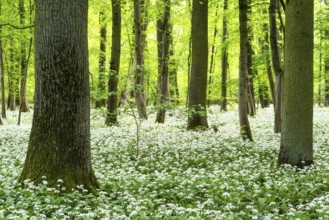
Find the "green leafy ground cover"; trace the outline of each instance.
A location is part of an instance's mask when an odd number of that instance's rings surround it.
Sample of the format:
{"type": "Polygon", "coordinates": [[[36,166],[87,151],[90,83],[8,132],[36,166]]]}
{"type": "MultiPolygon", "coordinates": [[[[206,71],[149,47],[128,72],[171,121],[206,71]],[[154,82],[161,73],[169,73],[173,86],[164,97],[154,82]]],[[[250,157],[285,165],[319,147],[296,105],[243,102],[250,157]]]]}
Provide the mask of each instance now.
{"type": "Polygon", "coordinates": [[[17,182],[25,157],[32,117],[32,113],[23,116],[23,125],[16,126],[17,113],[11,113],[0,130],[0,219],[299,219],[329,219],[329,109],[315,109],[314,130],[315,166],[298,172],[292,167],[277,170],[276,166],[279,144],[279,135],[273,134],[273,109],[259,110],[257,117],[250,119],[255,143],[244,143],[240,140],[237,111],[219,113],[219,108],[211,108],[209,115],[209,123],[219,127],[217,134],[213,129],[198,132],[186,131],[186,115],[179,110],[172,111],[165,125],[154,124],[154,114],[142,124],[138,158],[136,154],[136,127],[133,116],[121,113],[119,126],[111,128],[104,127],[104,119],[102,111],[92,111],[92,145],[93,165],[101,187],[97,196],[87,194],[82,187],[75,189],[72,193],[61,195],[61,180],[56,189],[48,188],[46,177],[43,185],[35,186],[27,181],[28,189],[22,189],[17,182]]]}

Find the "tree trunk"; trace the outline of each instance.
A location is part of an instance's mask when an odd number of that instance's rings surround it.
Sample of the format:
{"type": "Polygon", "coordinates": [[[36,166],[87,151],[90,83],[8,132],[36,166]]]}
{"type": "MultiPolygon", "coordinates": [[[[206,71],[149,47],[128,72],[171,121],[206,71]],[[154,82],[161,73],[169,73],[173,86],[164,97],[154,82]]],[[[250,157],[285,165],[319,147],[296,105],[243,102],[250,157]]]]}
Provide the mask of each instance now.
{"type": "Polygon", "coordinates": [[[169,78],[170,92],[170,94],[171,102],[177,104],[175,105],[179,105],[179,92],[177,76],[177,65],[176,61],[174,57],[174,46],[172,34],[172,28],[173,28],[171,23],[169,23],[169,34],[170,32],[169,41],[169,66],[168,68],[170,80],[169,78]]]}
{"type": "Polygon", "coordinates": [[[117,119],[118,111],[117,113],[118,101],[118,80],[120,67],[121,45],[121,4],[120,0],[112,0],[112,48],[111,52],[110,71],[109,79],[108,84],[108,93],[107,112],[106,125],[112,125],[117,123],[117,119]]]}
{"type": "Polygon", "coordinates": [[[266,53],[266,66],[268,79],[270,87],[271,94],[272,100],[272,102],[275,109],[276,104],[275,91],[275,85],[273,77],[273,75],[271,67],[270,55],[269,42],[268,25],[266,24],[265,23],[264,28],[265,36],[263,50],[264,48],[264,53],[266,53]]]}
{"type": "Polygon", "coordinates": [[[158,44],[159,49],[158,50],[159,54],[158,55],[159,69],[158,78],[159,76],[158,82],[159,86],[158,87],[158,95],[159,99],[158,104],[158,109],[156,119],[156,123],[164,123],[165,120],[166,106],[168,103],[170,95],[169,86],[169,48],[170,44],[169,43],[169,39],[171,36],[169,24],[170,14],[170,0],[163,0],[164,8],[164,12],[161,19],[157,21],[158,27],[157,26],[158,31],[157,34],[160,41],[158,44]]]}
{"type": "Polygon", "coordinates": [[[144,24],[145,14],[142,13],[143,10],[145,12],[145,0],[134,0],[134,18],[135,40],[135,58],[136,62],[135,77],[135,88],[134,90],[136,103],[137,105],[139,116],[142,119],[147,119],[146,101],[145,88],[145,83],[144,56],[145,33],[142,33],[147,29],[144,29],[144,24]]]}
{"type": "Polygon", "coordinates": [[[224,0],[223,13],[223,24],[222,43],[222,53],[221,62],[222,66],[221,73],[221,105],[220,110],[223,111],[227,111],[227,79],[228,59],[228,52],[227,47],[228,49],[227,40],[228,36],[227,21],[228,1],[229,0],[224,0]]]}
{"type": "Polygon", "coordinates": [[[188,129],[192,129],[201,128],[203,129],[208,128],[207,115],[206,109],[207,87],[208,54],[208,0],[193,0],[192,21],[192,31],[191,35],[192,39],[192,69],[189,87],[189,101],[188,105],[189,109],[188,124],[188,129]]]}
{"type": "MultiPolygon", "coordinates": [[[[28,101],[26,93],[26,80],[27,74],[25,74],[27,71],[28,64],[27,61],[27,53],[26,49],[27,45],[25,39],[21,39],[21,51],[20,58],[21,70],[20,97],[20,111],[23,112],[29,112],[29,108],[28,101]]],[[[25,25],[25,7],[24,0],[20,0],[19,3],[20,23],[21,27],[25,25]]]]}
{"type": "Polygon", "coordinates": [[[106,83],[105,79],[106,65],[106,51],[107,35],[107,31],[106,16],[104,10],[102,9],[99,14],[100,34],[100,45],[99,62],[99,66],[98,87],[98,95],[96,102],[96,108],[100,108],[105,106],[106,104],[106,100],[104,97],[105,92],[106,94],[106,89],[105,85],[106,83]]]}
{"type": "Polygon", "coordinates": [[[302,167],[313,164],[313,52],[314,44],[313,40],[314,22],[314,6],[313,1],[288,0],[286,6],[286,14],[285,51],[284,59],[285,63],[285,67],[283,109],[283,115],[281,141],[278,165],[289,164],[293,166],[302,167]]]}
{"type": "Polygon", "coordinates": [[[14,45],[13,37],[11,35],[10,40],[9,56],[8,73],[8,86],[9,90],[8,99],[8,108],[12,111],[16,111],[16,92],[15,90],[16,86],[17,78],[15,75],[15,64],[14,45]]]}
{"type": "Polygon", "coordinates": [[[255,96],[254,87],[254,78],[255,74],[253,68],[253,56],[254,50],[253,52],[252,46],[253,32],[250,20],[251,20],[250,17],[252,12],[251,3],[252,5],[252,0],[247,0],[248,4],[248,12],[247,16],[248,20],[248,57],[247,61],[248,65],[248,93],[247,91],[248,97],[248,114],[251,116],[255,116],[256,114],[255,96]]]}
{"type": "Polygon", "coordinates": [[[207,105],[209,108],[211,101],[211,86],[213,82],[213,74],[215,67],[215,53],[216,45],[215,47],[216,42],[217,32],[218,32],[217,28],[218,16],[218,8],[219,4],[217,2],[216,4],[215,21],[215,25],[213,35],[213,41],[211,46],[210,61],[209,72],[208,89],[207,105]]]}
{"type": "Polygon", "coordinates": [[[241,133],[243,140],[249,139],[248,140],[252,141],[252,136],[248,118],[248,112],[247,107],[248,99],[247,94],[248,96],[248,5],[247,1],[243,0],[239,0],[239,12],[240,34],[240,47],[239,70],[239,113],[240,127],[241,133]]]}
{"type": "MultiPolygon", "coordinates": [[[[5,88],[4,69],[5,69],[4,66],[3,49],[2,36],[2,28],[0,25],[0,68],[1,86],[1,114],[2,118],[6,118],[6,103],[5,88]]],[[[0,16],[2,13],[2,4],[0,1],[0,16]]]]}
{"type": "Polygon", "coordinates": [[[24,180],[28,179],[36,184],[40,183],[45,175],[49,186],[56,187],[60,178],[64,181],[63,186],[69,191],[77,186],[82,185],[90,191],[94,191],[98,184],[91,165],[90,146],[90,106],[89,83],[88,50],[87,25],[88,7],[88,0],[81,0],[61,1],[54,4],[52,0],[36,0],[36,25],[35,29],[36,43],[36,81],[35,108],[33,118],[33,122],[25,164],[19,181],[23,184],[24,180]]]}
{"type": "Polygon", "coordinates": [[[284,72],[281,64],[280,51],[279,47],[278,46],[278,31],[276,21],[277,0],[270,0],[269,12],[270,28],[270,41],[272,56],[272,63],[273,67],[276,77],[276,90],[275,88],[276,93],[275,104],[276,102],[275,109],[274,131],[276,133],[280,133],[281,131],[281,125],[282,121],[281,118],[282,104],[283,82],[283,74],[284,72]]]}

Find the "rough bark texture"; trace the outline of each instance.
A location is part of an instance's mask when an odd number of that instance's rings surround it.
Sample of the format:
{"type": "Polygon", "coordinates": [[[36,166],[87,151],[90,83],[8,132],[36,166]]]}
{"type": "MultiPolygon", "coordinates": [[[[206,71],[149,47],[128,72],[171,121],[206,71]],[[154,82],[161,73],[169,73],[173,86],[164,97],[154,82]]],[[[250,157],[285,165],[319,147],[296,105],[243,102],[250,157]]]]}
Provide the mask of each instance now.
{"type": "Polygon", "coordinates": [[[227,42],[228,31],[227,26],[227,15],[226,15],[228,8],[228,0],[224,0],[223,13],[223,23],[222,42],[222,52],[221,63],[222,67],[221,72],[221,105],[220,110],[223,111],[227,111],[227,77],[228,61],[227,42]]]}
{"type": "Polygon", "coordinates": [[[36,0],[36,66],[36,83],[35,106],[33,121],[25,164],[19,180],[22,184],[25,179],[29,179],[35,183],[40,183],[45,175],[50,186],[57,186],[57,179],[62,179],[67,190],[71,189],[78,185],[82,185],[93,192],[98,185],[91,165],[90,148],[90,107],[88,57],[87,28],[88,0],[55,1],[51,0],[36,0]]]}
{"type": "Polygon", "coordinates": [[[188,124],[188,129],[204,128],[208,128],[206,109],[207,85],[208,56],[208,0],[193,0],[192,21],[192,69],[191,76],[189,84],[189,101],[188,105],[189,109],[188,124]]]}
{"type": "MultiPolygon", "coordinates": [[[[20,91],[20,111],[23,112],[29,112],[29,108],[27,96],[26,91],[26,80],[27,74],[26,74],[28,66],[27,59],[27,49],[26,51],[27,45],[25,39],[21,39],[21,47],[20,62],[21,66],[20,91]]],[[[20,0],[19,3],[20,25],[22,26],[26,25],[25,24],[25,7],[24,0],[20,0]]]]}
{"type": "Polygon", "coordinates": [[[110,71],[109,79],[108,84],[108,95],[107,108],[107,112],[106,125],[112,125],[117,123],[117,119],[118,111],[117,113],[118,101],[118,80],[120,67],[121,45],[121,5],[120,0],[112,0],[112,48],[111,52],[110,71]]]}
{"type": "Polygon", "coordinates": [[[283,109],[283,115],[281,141],[279,157],[279,165],[288,164],[299,167],[307,166],[313,163],[313,50],[314,44],[313,40],[314,20],[313,13],[314,9],[313,0],[307,0],[302,1],[298,0],[288,0],[286,6],[286,22],[285,45],[285,57],[284,55],[285,67],[283,109]]]}
{"type": "Polygon", "coordinates": [[[252,136],[248,118],[247,102],[248,102],[247,96],[248,92],[248,20],[247,15],[248,5],[247,1],[243,0],[239,0],[239,12],[240,34],[240,47],[239,70],[239,111],[240,129],[243,140],[249,139],[248,140],[252,141],[252,136]]]}
{"type": "Polygon", "coordinates": [[[270,41],[272,56],[272,63],[273,67],[276,77],[276,82],[275,109],[274,132],[276,133],[280,133],[281,131],[281,127],[282,119],[281,121],[282,113],[281,115],[282,109],[282,105],[283,83],[283,74],[284,72],[281,64],[280,51],[278,44],[278,32],[276,20],[276,12],[278,4],[277,5],[277,0],[270,0],[269,12],[270,28],[270,41]]]}
{"type": "MultiPolygon", "coordinates": [[[[1,111],[2,109],[1,114],[2,118],[6,118],[6,103],[5,88],[4,71],[4,64],[3,49],[2,38],[0,37],[0,68],[1,86],[1,111]]],[[[0,1],[0,16],[2,12],[2,4],[0,1]]],[[[2,28],[0,26],[0,35],[1,37],[2,32],[2,28]]]]}
{"type": "Polygon", "coordinates": [[[169,43],[169,39],[171,35],[169,27],[170,11],[170,0],[164,0],[163,3],[164,12],[162,18],[157,22],[158,36],[157,36],[159,41],[158,44],[158,55],[159,69],[158,78],[159,76],[158,83],[158,100],[159,98],[158,105],[158,109],[156,119],[156,123],[164,123],[165,120],[166,106],[168,103],[170,95],[169,86],[169,48],[170,44],[169,43]]]}
{"type": "Polygon", "coordinates": [[[145,4],[145,0],[134,0],[134,18],[135,40],[135,60],[136,64],[135,71],[135,88],[134,90],[136,103],[137,105],[139,116],[142,119],[147,119],[147,113],[146,106],[147,102],[145,92],[145,86],[144,55],[144,49],[145,37],[143,32],[147,29],[144,28],[145,23],[144,22],[145,4]]]}
{"type": "Polygon", "coordinates": [[[100,47],[99,60],[99,64],[98,68],[99,72],[98,79],[98,87],[99,97],[96,102],[96,108],[104,107],[106,103],[106,99],[103,97],[106,91],[106,83],[105,79],[106,65],[106,53],[107,33],[107,28],[105,12],[102,9],[99,14],[100,34],[100,42],[99,49],[100,47]]]}

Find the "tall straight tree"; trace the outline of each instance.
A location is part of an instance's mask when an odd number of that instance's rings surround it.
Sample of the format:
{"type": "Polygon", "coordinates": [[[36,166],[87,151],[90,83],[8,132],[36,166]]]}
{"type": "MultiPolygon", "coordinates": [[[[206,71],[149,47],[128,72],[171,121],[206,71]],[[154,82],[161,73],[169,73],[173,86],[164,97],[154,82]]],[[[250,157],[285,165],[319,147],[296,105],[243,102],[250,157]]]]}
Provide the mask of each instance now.
{"type": "MultiPolygon", "coordinates": [[[[27,46],[25,38],[24,38],[22,39],[21,40],[21,47],[20,62],[21,67],[20,86],[20,111],[23,112],[29,112],[29,108],[27,96],[26,91],[26,72],[28,67],[27,58],[27,46]]],[[[25,0],[19,0],[19,7],[20,21],[20,25],[23,26],[25,25],[25,13],[26,15],[25,6],[25,0]]],[[[23,35],[23,31],[22,29],[22,33],[23,35]]]]}
{"type": "Polygon", "coordinates": [[[279,165],[284,164],[290,164],[299,167],[307,166],[313,163],[313,54],[314,42],[313,38],[314,24],[314,7],[313,0],[289,0],[286,4],[286,15],[285,19],[286,28],[285,36],[284,59],[285,63],[284,68],[285,75],[284,80],[284,90],[282,120],[282,129],[280,150],[279,157],[279,165]]]}
{"type": "Polygon", "coordinates": [[[238,101],[239,111],[240,129],[243,140],[250,139],[248,140],[252,141],[252,136],[248,118],[248,111],[247,107],[248,97],[247,99],[248,91],[248,2],[245,0],[239,0],[239,18],[240,40],[240,46],[239,69],[239,103],[238,101]]]}
{"type": "Polygon", "coordinates": [[[193,0],[192,21],[192,29],[191,33],[192,43],[192,67],[191,76],[189,82],[189,93],[188,106],[189,110],[188,123],[188,129],[204,128],[208,128],[206,109],[207,85],[208,54],[208,0],[193,0]]]}
{"type": "Polygon", "coordinates": [[[227,40],[228,36],[227,19],[228,4],[228,0],[224,0],[223,13],[223,21],[222,40],[222,45],[221,64],[222,65],[221,72],[221,105],[220,110],[223,111],[227,111],[227,75],[228,63],[227,40]]]}
{"type": "Polygon", "coordinates": [[[36,0],[36,25],[35,29],[36,45],[36,78],[35,107],[32,128],[24,167],[19,181],[23,184],[24,179],[29,179],[36,184],[42,182],[42,176],[46,176],[50,186],[57,186],[57,179],[63,179],[65,188],[69,190],[80,184],[92,191],[98,186],[91,164],[90,147],[90,106],[89,83],[88,44],[87,32],[88,0],[55,1],[51,0],[36,0]]]}
{"type": "MultiPolygon", "coordinates": [[[[1,114],[2,118],[6,118],[6,104],[5,89],[5,85],[4,68],[4,64],[3,49],[2,32],[2,28],[0,25],[0,68],[1,86],[1,114]]],[[[2,13],[2,2],[0,2],[0,17],[2,13]]]]}
{"type": "Polygon", "coordinates": [[[111,0],[112,4],[112,45],[110,65],[110,72],[108,84],[108,93],[107,110],[106,125],[112,125],[117,123],[117,118],[118,112],[117,114],[118,100],[118,80],[120,67],[121,45],[121,0],[111,0]]]}
{"type": "Polygon", "coordinates": [[[158,103],[159,105],[157,113],[156,122],[159,123],[164,123],[165,119],[166,107],[166,103],[168,103],[170,94],[169,85],[169,48],[170,44],[169,39],[171,37],[169,20],[170,18],[170,0],[163,0],[162,5],[163,3],[163,13],[159,17],[157,24],[157,28],[158,50],[158,99],[159,99],[158,103]]]}
{"type": "Polygon", "coordinates": [[[276,87],[275,92],[276,90],[275,101],[275,111],[274,128],[274,132],[276,133],[280,133],[281,131],[281,123],[282,119],[281,118],[282,106],[283,84],[283,77],[284,71],[282,65],[281,66],[280,49],[278,43],[278,32],[276,18],[276,13],[278,5],[278,0],[270,0],[269,12],[270,28],[270,43],[272,56],[272,61],[273,69],[275,73],[276,77],[276,87]]]}
{"type": "Polygon", "coordinates": [[[134,0],[134,19],[135,41],[135,80],[135,86],[134,93],[137,106],[138,110],[139,117],[142,119],[147,119],[147,114],[146,105],[147,103],[145,91],[145,78],[144,59],[145,35],[144,31],[146,30],[145,24],[146,8],[146,0],[134,0]]]}
{"type": "Polygon", "coordinates": [[[98,71],[99,69],[98,82],[98,88],[99,96],[100,96],[96,102],[96,108],[99,108],[105,106],[106,101],[107,100],[103,97],[106,90],[105,74],[106,70],[106,51],[107,33],[107,29],[106,18],[105,14],[104,9],[101,9],[99,13],[100,34],[100,45],[99,60],[99,64],[98,71]]]}

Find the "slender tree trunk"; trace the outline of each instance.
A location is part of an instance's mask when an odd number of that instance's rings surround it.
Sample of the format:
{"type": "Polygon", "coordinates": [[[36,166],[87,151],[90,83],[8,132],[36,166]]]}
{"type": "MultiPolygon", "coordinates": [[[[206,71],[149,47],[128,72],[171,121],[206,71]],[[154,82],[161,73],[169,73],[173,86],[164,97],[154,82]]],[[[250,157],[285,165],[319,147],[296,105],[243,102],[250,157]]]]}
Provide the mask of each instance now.
{"type": "Polygon", "coordinates": [[[109,79],[108,84],[108,93],[107,112],[106,125],[112,125],[117,123],[117,119],[118,111],[117,113],[118,99],[118,80],[120,67],[121,43],[121,4],[120,0],[112,0],[112,48],[111,52],[110,71],[109,79]]]}
{"type": "Polygon", "coordinates": [[[88,0],[82,0],[60,1],[54,4],[53,0],[36,0],[36,25],[35,29],[36,43],[36,84],[35,107],[33,118],[33,123],[24,167],[19,180],[23,185],[24,180],[28,179],[36,184],[40,183],[45,175],[49,187],[57,187],[59,178],[63,180],[62,185],[69,191],[77,186],[82,185],[90,191],[94,191],[98,184],[91,165],[90,146],[90,107],[88,53],[87,18],[88,14],[88,0]]]}
{"type": "Polygon", "coordinates": [[[139,116],[142,119],[147,119],[146,103],[145,86],[145,82],[144,77],[145,79],[144,62],[144,51],[145,37],[143,31],[145,30],[144,25],[145,13],[143,17],[142,11],[145,10],[145,4],[144,0],[134,0],[134,14],[135,36],[135,56],[136,60],[135,79],[135,98],[138,110],[139,116]]]}
{"type": "Polygon", "coordinates": [[[188,129],[204,128],[202,129],[208,128],[206,103],[207,93],[207,81],[208,59],[208,0],[193,0],[192,21],[192,69],[190,82],[189,87],[189,101],[188,105],[189,109],[188,124],[188,129]]]}
{"type": "Polygon", "coordinates": [[[221,105],[220,110],[223,111],[227,111],[227,79],[228,59],[228,50],[227,40],[228,36],[227,21],[228,1],[229,0],[224,0],[223,13],[223,24],[222,43],[222,53],[221,62],[222,66],[221,73],[221,105]]]}
{"type": "MultiPolygon", "coordinates": [[[[30,43],[29,47],[28,56],[26,61],[25,72],[22,74],[21,79],[21,91],[26,91],[26,82],[28,70],[28,65],[30,58],[32,50],[33,39],[31,37],[30,39],[30,43]]],[[[19,110],[18,120],[18,124],[16,125],[20,125],[21,121],[21,113],[23,112],[23,108],[24,106],[25,105],[21,104],[19,110]]],[[[22,98],[21,96],[21,100],[25,100],[22,98]]]]}
{"type": "Polygon", "coordinates": [[[168,103],[170,95],[169,84],[169,48],[170,44],[169,39],[171,35],[170,30],[169,24],[170,16],[170,0],[164,0],[164,11],[162,21],[158,21],[159,26],[158,27],[158,33],[161,37],[163,39],[159,41],[158,47],[160,47],[159,52],[161,52],[160,56],[158,60],[160,64],[159,69],[159,81],[158,79],[159,86],[158,90],[159,94],[159,105],[156,118],[156,123],[164,123],[165,120],[166,106],[168,103]]]}
{"type": "Polygon", "coordinates": [[[216,42],[217,32],[218,32],[217,28],[218,16],[218,11],[219,3],[216,3],[215,21],[215,24],[213,36],[213,41],[211,47],[210,62],[209,71],[208,88],[208,93],[207,104],[208,108],[210,106],[211,98],[211,88],[210,88],[213,82],[213,74],[215,67],[215,53],[216,45],[215,47],[216,42]]]}
{"type": "Polygon", "coordinates": [[[174,58],[174,46],[172,34],[172,28],[173,28],[171,23],[169,23],[169,34],[170,32],[169,41],[169,70],[169,75],[170,79],[169,80],[170,90],[170,94],[171,102],[176,103],[174,104],[179,105],[179,92],[177,76],[177,64],[175,59],[174,58]]]}
{"type": "Polygon", "coordinates": [[[15,111],[16,109],[16,93],[15,89],[16,87],[15,85],[17,81],[16,78],[17,78],[15,75],[15,62],[14,45],[13,37],[11,35],[10,39],[9,58],[8,73],[9,71],[8,78],[8,86],[9,90],[8,99],[8,107],[11,111],[15,111]]]}
{"type": "Polygon", "coordinates": [[[255,73],[253,69],[253,54],[254,52],[252,48],[253,31],[250,20],[251,22],[252,7],[251,9],[252,0],[247,0],[248,4],[248,15],[247,13],[248,21],[248,56],[247,60],[248,66],[248,86],[247,90],[248,97],[247,95],[248,101],[248,106],[247,104],[248,110],[248,114],[251,116],[255,116],[256,114],[255,96],[254,87],[254,79],[255,73]]]}
{"type": "Polygon", "coordinates": [[[270,0],[269,13],[270,19],[270,41],[272,56],[272,63],[273,67],[276,77],[276,90],[275,88],[276,94],[275,103],[276,103],[275,107],[275,111],[274,132],[276,133],[280,133],[281,131],[281,121],[282,123],[281,117],[282,105],[283,83],[283,76],[284,72],[281,64],[280,51],[279,47],[278,46],[278,31],[276,21],[277,0],[270,0]]]}
{"type": "MultiPolygon", "coordinates": [[[[192,72],[192,36],[191,38],[192,32],[192,26],[191,28],[191,34],[189,38],[188,45],[188,55],[187,66],[188,70],[187,75],[188,73],[187,77],[188,85],[190,85],[191,76],[192,72]]],[[[188,5],[190,12],[190,16],[191,22],[192,24],[192,5],[191,0],[187,0],[188,5]]],[[[186,98],[186,106],[188,109],[189,101],[189,91],[187,91],[186,98]]]]}
{"type": "Polygon", "coordinates": [[[284,53],[285,68],[284,87],[282,133],[278,165],[289,164],[301,168],[313,164],[313,73],[314,25],[314,4],[312,0],[301,1],[299,0],[288,0],[286,6],[286,27],[284,53]]]}
{"type": "MultiPolygon", "coordinates": [[[[1,114],[2,118],[6,118],[6,104],[5,87],[5,79],[4,75],[5,71],[4,64],[3,51],[2,34],[2,28],[0,25],[0,68],[1,86],[1,114]]],[[[0,2],[0,16],[2,13],[2,2],[0,2]]]]}
{"type": "Polygon", "coordinates": [[[99,64],[99,69],[98,84],[98,88],[99,96],[96,101],[96,108],[104,107],[106,104],[106,98],[105,100],[104,95],[106,92],[106,83],[105,79],[106,65],[106,51],[107,35],[107,31],[106,16],[104,10],[102,9],[99,14],[100,34],[100,43],[99,64]]]}
{"type": "Polygon", "coordinates": [[[252,136],[248,118],[247,105],[248,101],[247,97],[248,93],[248,5],[247,1],[243,0],[239,0],[239,6],[240,40],[240,47],[239,70],[239,113],[240,127],[241,133],[243,140],[248,140],[252,141],[252,136]]]}
{"type": "MultiPolygon", "coordinates": [[[[21,70],[21,74],[20,93],[20,111],[23,112],[29,112],[29,108],[27,96],[26,91],[26,85],[24,85],[27,79],[24,78],[27,77],[27,74],[25,74],[27,71],[27,65],[28,67],[27,59],[26,44],[25,39],[21,39],[21,52],[20,56],[21,70]]],[[[25,24],[25,7],[24,0],[20,0],[19,2],[20,22],[21,26],[24,26],[25,24]]]]}
{"type": "Polygon", "coordinates": [[[269,41],[268,26],[266,23],[264,26],[265,36],[264,47],[264,53],[266,53],[266,66],[268,79],[270,87],[271,94],[272,100],[272,102],[275,109],[276,104],[275,91],[275,85],[273,77],[272,69],[271,67],[270,54],[269,41]]]}
{"type": "Polygon", "coordinates": [[[322,81],[322,61],[323,57],[322,48],[323,44],[322,46],[323,37],[322,34],[322,29],[320,32],[320,39],[319,56],[319,70],[318,87],[318,107],[319,105],[321,108],[322,105],[321,101],[322,97],[321,98],[322,94],[322,85],[321,87],[322,81]]]}

